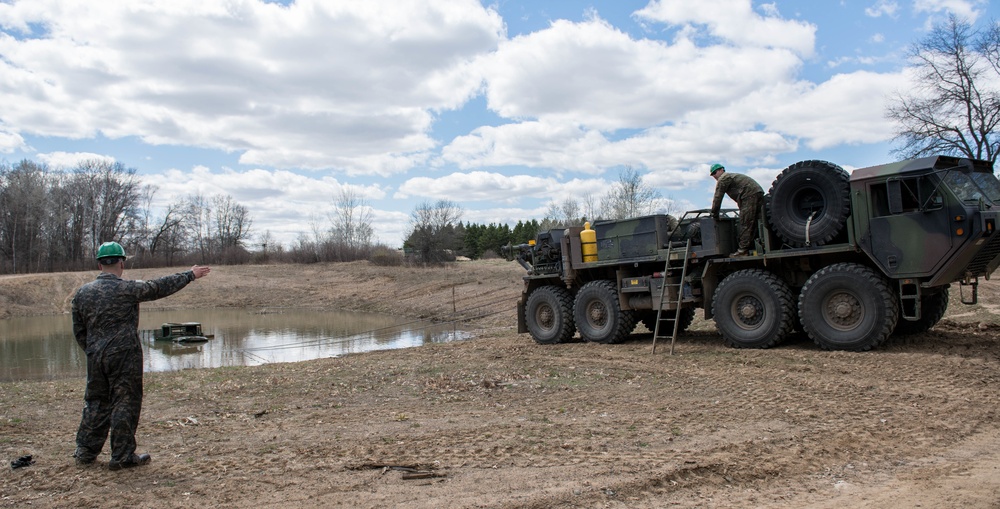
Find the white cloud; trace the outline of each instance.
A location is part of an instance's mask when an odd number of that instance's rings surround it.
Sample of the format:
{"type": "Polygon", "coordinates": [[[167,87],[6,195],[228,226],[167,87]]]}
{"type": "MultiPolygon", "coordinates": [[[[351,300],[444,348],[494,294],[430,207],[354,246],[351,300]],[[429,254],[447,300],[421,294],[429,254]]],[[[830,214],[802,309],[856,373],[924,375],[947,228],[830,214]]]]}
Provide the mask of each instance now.
{"type": "Polygon", "coordinates": [[[974,23],[980,14],[979,6],[987,7],[989,4],[988,0],[914,0],[914,10],[918,13],[928,13],[932,14],[947,13],[953,14],[974,23]]]}
{"type": "Polygon", "coordinates": [[[561,182],[553,178],[524,175],[507,176],[502,174],[482,171],[465,173],[454,173],[437,178],[425,177],[412,178],[403,183],[396,194],[396,198],[420,197],[432,200],[454,200],[459,197],[463,202],[487,201],[512,202],[525,198],[534,197],[548,199],[554,196],[581,196],[589,194],[600,195],[606,191],[608,183],[601,179],[572,179],[566,182],[561,182]]]}
{"type": "Polygon", "coordinates": [[[161,174],[143,176],[144,181],[155,185],[161,190],[157,197],[162,201],[168,202],[187,195],[198,193],[206,195],[228,194],[241,203],[268,200],[291,202],[333,202],[344,187],[349,187],[361,197],[368,199],[382,199],[385,195],[385,190],[378,186],[357,186],[343,183],[332,177],[327,176],[316,178],[282,170],[253,169],[244,171],[226,170],[214,172],[202,165],[187,171],[173,169],[161,174]]]}
{"type": "Polygon", "coordinates": [[[764,84],[787,79],[799,68],[801,61],[788,50],[753,47],[710,46],[700,47],[690,40],[680,39],[671,44],[647,39],[635,40],[599,18],[582,22],[556,21],[548,28],[502,43],[496,53],[483,58],[480,64],[487,82],[488,106],[503,117],[514,119],[542,119],[555,123],[570,123],[603,130],[649,127],[676,119],[687,111],[735,99],[764,84]]]}
{"type": "Polygon", "coordinates": [[[22,150],[26,148],[25,140],[21,135],[15,132],[11,132],[0,129],[0,153],[10,153],[16,150],[22,150]]]}
{"type": "Polygon", "coordinates": [[[469,135],[460,137],[443,149],[443,160],[464,168],[512,166],[527,166],[560,175],[566,172],[578,172],[597,175],[613,168],[625,165],[648,169],[658,185],[678,189],[700,181],[700,177],[691,177],[682,171],[721,155],[740,160],[755,160],[772,154],[793,151],[796,143],[778,133],[753,130],[753,118],[737,119],[725,111],[711,110],[691,116],[692,120],[672,125],[652,128],[618,141],[612,141],[595,131],[570,128],[537,121],[480,128],[469,135]]]}
{"type": "Polygon", "coordinates": [[[877,143],[893,138],[893,124],[883,116],[886,100],[894,91],[905,88],[908,83],[902,73],[884,74],[860,71],[852,73],[836,75],[826,82],[816,85],[805,82],[777,86],[748,97],[742,106],[747,110],[757,111],[761,120],[767,124],[768,128],[804,139],[809,147],[817,150],[844,144],[877,143]],[[767,104],[767,108],[761,111],[761,105],[767,104]]]}
{"type": "Polygon", "coordinates": [[[497,13],[472,0],[329,2],[318,0],[300,0],[286,6],[254,0],[207,2],[200,0],[152,0],[139,3],[35,0],[0,4],[0,23],[9,33],[0,33],[0,93],[7,99],[0,115],[0,125],[17,126],[18,133],[72,138],[136,136],[149,143],[190,145],[243,153],[243,163],[286,167],[331,168],[385,175],[405,170],[422,160],[436,143],[428,134],[435,111],[459,107],[480,88],[481,79],[471,62],[479,55],[494,49],[504,29],[497,13]]]}
{"type": "Polygon", "coordinates": [[[54,169],[71,169],[76,167],[79,163],[87,161],[99,161],[109,163],[115,163],[115,158],[111,156],[86,152],[66,153],[68,152],[53,152],[44,154],[37,154],[37,158],[42,162],[54,169]]]}
{"type": "Polygon", "coordinates": [[[870,17],[880,17],[884,15],[893,18],[897,17],[899,10],[899,6],[897,2],[893,0],[878,0],[872,6],[865,9],[865,14],[870,17]]]}
{"type": "Polygon", "coordinates": [[[456,139],[442,150],[442,159],[463,168],[516,165],[537,168],[598,174],[616,166],[631,165],[649,170],[651,181],[662,188],[677,189],[698,185],[702,176],[696,165],[719,158],[744,164],[765,163],[778,154],[795,152],[800,140],[814,150],[840,145],[884,142],[893,136],[892,124],[884,118],[885,99],[896,90],[905,88],[908,82],[903,74],[884,74],[860,71],[847,74],[839,74],[820,84],[803,81],[786,81],[759,88],[731,102],[721,102],[715,107],[691,111],[675,123],[648,128],[617,141],[591,130],[544,121],[536,121],[481,128],[456,139]]]}
{"type": "Polygon", "coordinates": [[[767,16],[762,16],[754,12],[750,0],[702,0],[695,2],[688,0],[652,0],[646,7],[634,13],[638,18],[679,25],[688,24],[705,25],[712,36],[718,37],[742,46],[789,49],[803,56],[810,56],[814,50],[816,26],[809,23],[779,18],[775,4],[764,4],[762,8],[767,16]]]}
{"type": "Polygon", "coordinates": [[[593,155],[609,144],[608,140],[597,131],[583,129],[572,124],[531,121],[494,127],[489,125],[477,128],[468,135],[457,137],[447,146],[442,149],[442,161],[463,168],[510,166],[523,166],[548,169],[558,175],[566,171],[572,171],[596,174],[602,172],[610,161],[595,161],[593,155]]]}
{"type": "MultiPolygon", "coordinates": [[[[217,195],[228,195],[252,211],[253,231],[259,233],[269,230],[276,239],[286,244],[290,243],[301,233],[310,233],[309,222],[328,223],[327,215],[331,212],[342,189],[349,188],[359,197],[371,203],[386,197],[386,190],[377,185],[367,186],[343,183],[330,176],[316,178],[287,171],[273,171],[258,169],[243,171],[226,170],[216,172],[199,165],[188,171],[174,169],[160,174],[142,175],[143,182],[157,187],[153,207],[163,211],[168,205],[195,194],[211,197],[217,195]]],[[[386,236],[397,229],[398,214],[377,210],[375,216],[385,218],[389,223],[379,225],[379,231],[386,236]]]]}
{"type": "Polygon", "coordinates": [[[479,61],[487,80],[487,96],[490,108],[515,122],[497,126],[483,126],[456,138],[443,148],[436,165],[451,164],[464,169],[510,166],[537,168],[559,175],[569,172],[597,174],[625,164],[650,169],[653,179],[678,189],[701,179],[661,173],[686,168],[722,153],[743,160],[755,160],[777,152],[795,150],[795,143],[778,133],[761,131],[757,126],[760,112],[750,112],[733,122],[712,122],[704,112],[731,120],[725,109],[757,91],[791,81],[802,62],[786,49],[744,48],[722,45],[698,47],[692,40],[679,38],[671,44],[649,40],[636,40],[597,18],[578,23],[558,20],[545,29],[502,43],[496,53],[479,61]]]}

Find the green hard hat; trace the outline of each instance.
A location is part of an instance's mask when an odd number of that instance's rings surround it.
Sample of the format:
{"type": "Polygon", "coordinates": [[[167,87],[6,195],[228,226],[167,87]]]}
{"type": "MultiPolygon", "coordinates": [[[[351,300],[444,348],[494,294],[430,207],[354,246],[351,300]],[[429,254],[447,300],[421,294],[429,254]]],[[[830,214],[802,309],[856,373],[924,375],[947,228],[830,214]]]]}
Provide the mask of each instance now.
{"type": "Polygon", "coordinates": [[[724,170],[724,166],[721,164],[716,163],[711,166],[710,171],[710,175],[714,174],[716,171],[720,170],[724,170]]]}
{"type": "Polygon", "coordinates": [[[126,256],[125,252],[121,245],[116,242],[105,242],[99,246],[96,256],[98,260],[105,258],[118,257],[125,258],[126,256]]]}

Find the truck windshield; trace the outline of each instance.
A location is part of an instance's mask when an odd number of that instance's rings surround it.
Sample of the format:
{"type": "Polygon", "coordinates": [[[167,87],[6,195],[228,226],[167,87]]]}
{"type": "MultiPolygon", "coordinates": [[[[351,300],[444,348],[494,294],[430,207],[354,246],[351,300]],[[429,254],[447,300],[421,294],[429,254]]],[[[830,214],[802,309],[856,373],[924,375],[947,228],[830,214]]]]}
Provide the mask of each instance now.
{"type": "Polygon", "coordinates": [[[994,175],[982,172],[965,173],[959,170],[954,169],[945,173],[943,180],[959,199],[966,202],[976,202],[984,198],[991,204],[1000,202],[1000,183],[994,175]]]}
{"type": "Polygon", "coordinates": [[[1000,180],[998,180],[996,176],[991,173],[981,172],[973,172],[971,176],[978,186],[993,203],[1000,203],[1000,180]]]}

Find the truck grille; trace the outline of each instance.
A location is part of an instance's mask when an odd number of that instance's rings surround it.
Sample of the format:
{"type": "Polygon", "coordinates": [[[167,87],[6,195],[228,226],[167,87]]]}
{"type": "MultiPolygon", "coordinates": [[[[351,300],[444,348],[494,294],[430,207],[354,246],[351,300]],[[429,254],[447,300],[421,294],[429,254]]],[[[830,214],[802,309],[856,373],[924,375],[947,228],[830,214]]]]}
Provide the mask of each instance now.
{"type": "Polygon", "coordinates": [[[993,260],[1000,256],[1000,235],[992,235],[990,239],[978,254],[972,260],[966,269],[972,275],[977,277],[986,275],[988,268],[993,260]]]}

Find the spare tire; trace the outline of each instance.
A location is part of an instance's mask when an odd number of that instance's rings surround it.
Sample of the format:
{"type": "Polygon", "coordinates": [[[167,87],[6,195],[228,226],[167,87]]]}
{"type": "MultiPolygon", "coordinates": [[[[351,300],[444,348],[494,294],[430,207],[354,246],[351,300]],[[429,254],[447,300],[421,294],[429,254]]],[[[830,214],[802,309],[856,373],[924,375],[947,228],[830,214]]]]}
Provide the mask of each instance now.
{"type": "Polygon", "coordinates": [[[849,174],[839,166],[825,161],[809,160],[796,163],[783,170],[773,181],[766,201],[767,219],[774,233],[785,243],[793,247],[820,246],[829,243],[842,231],[850,212],[850,195],[849,174]]]}

